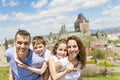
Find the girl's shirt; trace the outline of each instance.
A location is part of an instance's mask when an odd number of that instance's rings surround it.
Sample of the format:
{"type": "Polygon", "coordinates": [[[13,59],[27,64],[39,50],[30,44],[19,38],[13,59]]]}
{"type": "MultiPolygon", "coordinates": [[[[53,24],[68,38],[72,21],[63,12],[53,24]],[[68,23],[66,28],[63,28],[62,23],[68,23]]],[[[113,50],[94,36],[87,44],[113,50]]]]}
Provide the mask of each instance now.
{"type": "MultiPolygon", "coordinates": [[[[60,80],[78,80],[81,74],[80,66],[82,65],[78,64],[77,68],[78,70],[77,71],[68,73],[59,79],[60,80]]],[[[58,60],[61,62],[62,66],[61,72],[62,71],[66,69],[64,68],[66,68],[68,63],[69,63],[68,57],[67,57],[63,59],[58,60]]]]}

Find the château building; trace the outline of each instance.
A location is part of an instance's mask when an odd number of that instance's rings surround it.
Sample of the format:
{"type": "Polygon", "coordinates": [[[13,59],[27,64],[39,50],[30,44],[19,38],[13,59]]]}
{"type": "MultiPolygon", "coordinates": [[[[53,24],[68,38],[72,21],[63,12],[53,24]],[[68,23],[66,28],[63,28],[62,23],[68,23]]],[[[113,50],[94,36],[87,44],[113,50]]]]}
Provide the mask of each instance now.
{"type": "Polygon", "coordinates": [[[86,19],[82,13],[78,15],[77,19],[74,24],[75,32],[86,33],[90,34],[89,22],[90,21],[86,19]]]}

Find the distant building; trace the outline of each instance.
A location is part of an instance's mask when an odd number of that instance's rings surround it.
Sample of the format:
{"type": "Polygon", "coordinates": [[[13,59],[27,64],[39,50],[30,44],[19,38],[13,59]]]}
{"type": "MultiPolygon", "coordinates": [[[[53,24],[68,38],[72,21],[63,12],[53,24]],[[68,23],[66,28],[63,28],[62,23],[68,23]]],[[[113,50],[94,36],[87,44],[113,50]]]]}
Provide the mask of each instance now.
{"type": "Polygon", "coordinates": [[[72,35],[76,35],[80,37],[90,36],[90,32],[89,28],[90,30],[89,25],[89,21],[85,18],[83,14],[81,14],[83,13],[79,14],[77,20],[76,20],[74,25],[75,31],[71,32],[68,32],[65,25],[62,25],[61,29],[58,34],[53,34],[51,31],[49,35],[48,34],[48,39],[51,40],[59,39],[63,38],[67,38],[67,37],[72,35]]]}
{"type": "Polygon", "coordinates": [[[74,24],[74,27],[75,31],[69,32],[67,30],[65,24],[61,26],[61,28],[59,32],[57,33],[59,34],[53,34],[53,32],[49,32],[51,33],[46,37],[44,38],[46,38],[47,46],[50,50],[51,48],[57,40],[65,38],[63,39],[68,39],[66,38],[72,35],[75,35],[81,38],[82,40],[83,38],[83,42],[85,38],[86,40],[86,37],[90,37],[90,31],[89,24],[89,20],[86,19],[82,13],[80,14],[79,14],[74,24]]]}
{"type": "Polygon", "coordinates": [[[90,21],[86,19],[82,13],[78,15],[77,19],[74,24],[75,32],[86,33],[90,34],[89,22],[90,21]]]}

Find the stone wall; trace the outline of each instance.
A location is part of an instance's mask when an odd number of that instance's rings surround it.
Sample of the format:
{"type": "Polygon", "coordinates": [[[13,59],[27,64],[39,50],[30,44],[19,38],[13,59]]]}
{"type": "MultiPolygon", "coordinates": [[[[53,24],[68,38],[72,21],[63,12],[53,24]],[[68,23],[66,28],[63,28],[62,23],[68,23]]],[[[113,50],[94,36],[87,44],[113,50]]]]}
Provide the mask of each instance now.
{"type": "Polygon", "coordinates": [[[0,63],[7,63],[7,60],[5,56],[5,46],[4,45],[0,45],[0,63]]]}

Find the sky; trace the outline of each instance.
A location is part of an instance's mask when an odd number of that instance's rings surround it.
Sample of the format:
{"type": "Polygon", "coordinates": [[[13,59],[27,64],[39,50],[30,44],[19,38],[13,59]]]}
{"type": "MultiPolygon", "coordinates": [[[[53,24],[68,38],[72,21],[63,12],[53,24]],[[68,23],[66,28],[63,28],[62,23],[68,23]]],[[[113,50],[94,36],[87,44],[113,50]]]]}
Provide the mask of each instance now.
{"type": "Polygon", "coordinates": [[[13,39],[15,34],[16,33],[18,29],[24,29],[30,32],[31,36],[42,35],[48,35],[50,32],[55,33],[59,33],[59,31],[61,28],[61,26],[65,24],[67,31],[74,31],[74,24],[76,20],[78,15],[81,13],[85,16],[87,20],[89,20],[90,29],[100,29],[112,27],[116,27],[120,26],[120,0],[0,0],[0,43],[3,43],[6,37],[7,41],[9,39],[13,39]]]}

